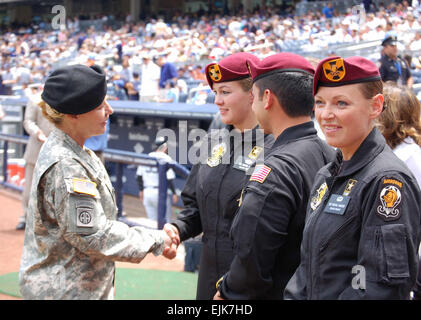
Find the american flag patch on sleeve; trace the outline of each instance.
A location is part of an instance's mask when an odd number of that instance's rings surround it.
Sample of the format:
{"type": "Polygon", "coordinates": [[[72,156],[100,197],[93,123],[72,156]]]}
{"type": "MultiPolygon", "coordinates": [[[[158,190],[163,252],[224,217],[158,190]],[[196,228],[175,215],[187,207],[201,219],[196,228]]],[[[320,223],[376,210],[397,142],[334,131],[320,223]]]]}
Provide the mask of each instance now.
{"type": "Polygon", "coordinates": [[[263,183],[269,174],[271,170],[271,168],[270,168],[265,165],[257,165],[253,173],[250,178],[250,181],[256,181],[260,183],[263,183]]]}

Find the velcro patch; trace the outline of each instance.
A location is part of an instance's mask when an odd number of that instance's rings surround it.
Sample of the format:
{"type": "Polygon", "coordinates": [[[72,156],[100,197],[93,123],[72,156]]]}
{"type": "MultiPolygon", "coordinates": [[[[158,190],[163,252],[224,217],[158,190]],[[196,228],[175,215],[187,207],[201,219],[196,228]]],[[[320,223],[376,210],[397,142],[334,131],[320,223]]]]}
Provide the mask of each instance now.
{"type": "Polygon", "coordinates": [[[73,184],[73,190],[75,193],[86,194],[95,197],[97,194],[97,190],[96,188],[97,184],[91,181],[77,178],[73,178],[72,180],[73,184]]]}
{"type": "Polygon", "coordinates": [[[402,193],[403,183],[397,179],[391,178],[384,178],[382,188],[378,196],[379,202],[376,212],[383,220],[387,221],[391,221],[399,219],[401,215],[401,211],[400,206],[402,199],[402,193]]]}
{"type": "Polygon", "coordinates": [[[256,167],[252,175],[251,176],[250,181],[256,181],[260,183],[263,183],[271,171],[272,169],[269,167],[265,165],[256,165],[256,167]]]}

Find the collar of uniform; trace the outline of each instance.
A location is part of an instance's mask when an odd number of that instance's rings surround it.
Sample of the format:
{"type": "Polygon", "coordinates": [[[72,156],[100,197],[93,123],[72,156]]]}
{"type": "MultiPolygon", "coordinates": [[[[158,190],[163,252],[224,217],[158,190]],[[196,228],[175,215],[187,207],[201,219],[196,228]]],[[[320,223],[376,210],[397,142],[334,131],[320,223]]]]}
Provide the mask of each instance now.
{"type": "Polygon", "coordinates": [[[384,138],[377,128],[373,128],[369,135],[366,138],[349,161],[344,161],[341,171],[338,176],[347,176],[352,174],[368,164],[370,162],[384,149],[386,143],[384,138]]]}
{"type": "Polygon", "coordinates": [[[315,129],[313,121],[309,121],[295,126],[290,127],[286,129],[278,136],[273,145],[273,148],[283,145],[289,142],[289,141],[297,139],[311,135],[316,135],[317,133],[316,129],[315,129]]]}
{"type": "Polygon", "coordinates": [[[85,164],[89,165],[93,172],[97,172],[94,164],[93,163],[93,159],[86,150],[85,150],[74,140],[71,137],[61,130],[57,128],[53,128],[53,132],[58,138],[61,141],[71,149],[76,155],[82,159],[85,164]]]}

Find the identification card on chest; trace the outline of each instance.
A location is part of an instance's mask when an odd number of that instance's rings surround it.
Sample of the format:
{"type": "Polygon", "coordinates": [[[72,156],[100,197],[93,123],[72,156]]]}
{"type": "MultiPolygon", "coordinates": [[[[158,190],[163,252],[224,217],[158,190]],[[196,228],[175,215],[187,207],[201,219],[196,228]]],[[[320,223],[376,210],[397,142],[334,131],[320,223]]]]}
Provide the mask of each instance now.
{"type": "Polygon", "coordinates": [[[349,202],[350,198],[350,197],[342,195],[334,194],[332,194],[329,199],[327,204],[323,212],[332,214],[343,215],[345,212],[349,202]]]}

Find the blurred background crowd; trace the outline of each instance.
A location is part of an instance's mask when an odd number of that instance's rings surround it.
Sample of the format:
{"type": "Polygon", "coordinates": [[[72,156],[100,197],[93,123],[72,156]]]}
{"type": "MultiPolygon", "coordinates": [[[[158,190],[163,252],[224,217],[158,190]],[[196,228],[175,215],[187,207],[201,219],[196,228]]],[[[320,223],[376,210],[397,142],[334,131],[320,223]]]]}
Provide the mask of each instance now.
{"type": "Polygon", "coordinates": [[[200,104],[212,102],[212,93],[206,82],[203,68],[208,63],[238,51],[252,52],[260,58],[281,51],[294,52],[315,60],[322,58],[329,54],[352,55],[362,55],[378,63],[381,53],[380,43],[388,33],[396,34],[400,42],[398,47],[401,53],[406,55],[412,68],[415,84],[421,82],[421,63],[420,59],[421,45],[421,7],[418,1],[393,2],[386,5],[364,1],[339,13],[333,2],[329,1],[322,9],[301,13],[295,7],[279,8],[275,6],[262,10],[258,7],[251,13],[239,12],[234,15],[201,11],[191,14],[176,14],[170,17],[155,16],[134,22],[130,15],[126,17],[102,16],[91,17],[92,23],[88,26],[76,17],[68,18],[59,30],[53,30],[46,21],[38,20],[24,26],[3,26],[0,41],[0,68],[1,72],[0,95],[23,94],[28,87],[35,87],[42,83],[54,68],[68,63],[99,64],[107,70],[110,99],[139,100],[146,102],[185,102],[200,104]]]}

